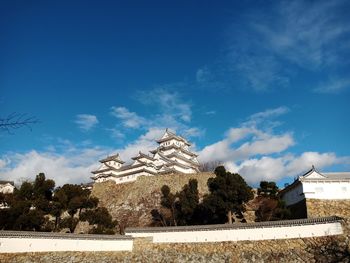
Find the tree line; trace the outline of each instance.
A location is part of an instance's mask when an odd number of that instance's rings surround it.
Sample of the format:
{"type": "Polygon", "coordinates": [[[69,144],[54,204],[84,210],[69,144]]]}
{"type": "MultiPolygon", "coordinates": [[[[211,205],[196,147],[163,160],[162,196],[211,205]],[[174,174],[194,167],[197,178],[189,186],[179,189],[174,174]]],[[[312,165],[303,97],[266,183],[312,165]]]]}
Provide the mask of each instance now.
{"type": "MultiPolygon", "coordinates": [[[[244,213],[246,210],[246,203],[254,198],[252,189],[239,174],[227,172],[224,166],[219,166],[214,169],[215,177],[208,179],[207,184],[209,192],[200,201],[198,189],[198,181],[195,179],[190,179],[188,183],[184,185],[181,191],[172,194],[170,187],[165,184],[161,189],[162,194],[160,203],[161,209],[153,209],[151,212],[153,225],[160,226],[194,225],[231,223],[234,221],[245,223],[244,213]]],[[[278,188],[274,182],[270,182],[262,181],[258,190],[258,196],[259,206],[255,213],[256,217],[256,221],[263,221],[288,219],[290,215],[289,211],[278,197],[278,188]]]]}
{"type": "Polygon", "coordinates": [[[86,221],[92,226],[89,233],[108,234],[114,234],[117,225],[117,221],[113,221],[112,217],[109,213],[106,208],[97,206],[99,201],[98,198],[91,196],[91,191],[87,189],[83,189],[80,185],[68,184],[55,188],[55,184],[54,180],[46,179],[45,174],[40,172],[36,177],[34,182],[23,182],[19,188],[15,188],[13,194],[0,194],[0,203],[4,209],[0,209],[0,229],[5,230],[18,230],[54,232],[62,231],[64,229],[69,229],[69,232],[73,232],[80,221],[86,221]]]}

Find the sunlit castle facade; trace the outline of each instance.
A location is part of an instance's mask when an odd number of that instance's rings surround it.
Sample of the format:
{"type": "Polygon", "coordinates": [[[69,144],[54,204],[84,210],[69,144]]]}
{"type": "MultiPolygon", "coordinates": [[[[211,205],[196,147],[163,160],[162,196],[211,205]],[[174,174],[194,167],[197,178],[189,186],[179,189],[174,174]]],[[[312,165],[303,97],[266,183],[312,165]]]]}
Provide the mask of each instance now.
{"type": "Polygon", "coordinates": [[[197,154],[191,152],[189,148],[191,145],[186,139],[173,133],[167,129],[161,139],[157,140],[159,146],[154,150],[150,151],[150,154],[145,154],[139,151],[138,155],[132,158],[133,162],[129,165],[125,165],[118,154],[100,160],[101,165],[97,170],[92,172],[94,174],[91,178],[97,183],[109,180],[115,181],[117,184],[135,181],[140,176],[151,176],[163,174],[177,173],[190,174],[199,172],[199,163],[197,159],[197,154]]]}
{"type": "Polygon", "coordinates": [[[295,204],[306,199],[333,200],[350,200],[350,172],[326,173],[322,173],[317,170],[312,165],[312,169],[300,176],[290,185],[281,191],[280,196],[285,202],[287,206],[295,204]]]}

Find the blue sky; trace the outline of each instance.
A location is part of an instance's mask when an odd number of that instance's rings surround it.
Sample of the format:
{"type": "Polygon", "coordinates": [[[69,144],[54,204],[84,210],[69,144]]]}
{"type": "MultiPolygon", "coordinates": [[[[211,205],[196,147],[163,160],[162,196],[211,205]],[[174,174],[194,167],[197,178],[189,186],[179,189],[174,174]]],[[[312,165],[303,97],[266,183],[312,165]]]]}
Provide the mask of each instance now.
{"type": "Polygon", "coordinates": [[[201,162],[217,160],[225,163],[227,168],[243,175],[250,184],[254,185],[261,180],[276,180],[282,185],[315,164],[322,171],[339,171],[350,170],[350,125],[349,121],[350,107],[350,4],[346,1],[204,1],[128,1],[124,3],[112,1],[1,1],[0,6],[0,100],[1,118],[15,112],[35,116],[41,122],[32,126],[32,131],[25,128],[10,133],[0,132],[0,178],[18,181],[34,178],[37,173],[44,172],[60,184],[68,182],[76,183],[89,181],[89,171],[97,167],[99,158],[118,151],[126,161],[140,150],[146,151],[155,147],[154,141],[167,127],[188,138],[194,145],[193,149],[199,153],[201,162]]]}

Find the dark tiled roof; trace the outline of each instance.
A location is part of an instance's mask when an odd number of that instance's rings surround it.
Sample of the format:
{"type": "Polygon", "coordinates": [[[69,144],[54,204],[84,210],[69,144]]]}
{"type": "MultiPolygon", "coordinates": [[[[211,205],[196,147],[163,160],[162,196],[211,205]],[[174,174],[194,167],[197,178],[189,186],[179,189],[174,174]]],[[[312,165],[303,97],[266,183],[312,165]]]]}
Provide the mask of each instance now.
{"type": "Polygon", "coordinates": [[[12,185],[13,187],[14,185],[14,181],[12,181],[0,180],[0,184],[7,184],[8,183],[12,185]]]}
{"type": "Polygon", "coordinates": [[[333,172],[329,173],[324,173],[322,174],[328,178],[326,179],[333,180],[350,180],[350,172],[333,172]]]}
{"type": "Polygon", "coordinates": [[[152,174],[152,175],[156,175],[157,174],[145,168],[143,168],[141,169],[127,173],[125,173],[120,175],[114,176],[116,175],[111,175],[117,178],[121,178],[126,176],[131,175],[142,172],[146,172],[152,174]]]}
{"type": "Polygon", "coordinates": [[[296,180],[291,184],[286,187],[280,191],[279,191],[278,195],[282,197],[285,193],[292,189],[296,187],[300,184],[302,183],[297,179],[298,180],[296,180]]]}
{"type": "Polygon", "coordinates": [[[147,155],[141,152],[139,152],[139,155],[135,157],[134,157],[130,159],[137,160],[143,158],[150,159],[148,160],[154,161],[155,159],[154,158],[147,155]]]}
{"type": "Polygon", "coordinates": [[[185,149],[182,147],[175,145],[170,145],[168,146],[159,146],[157,149],[150,151],[152,154],[155,154],[158,150],[163,151],[165,151],[171,149],[176,149],[181,151],[189,155],[194,156],[198,156],[198,155],[185,149]]]}
{"type": "Polygon", "coordinates": [[[195,166],[199,166],[199,164],[189,159],[188,159],[185,157],[177,153],[174,152],[165,156],[169,158],[171,157],[175,157],[183,160],[184,161],[188,162],[194,165],[195,166]]]}
{"type": "Polygon", "coordinates": [[[328,217],[324,217],[305,219],[288,220],[274,221],[263,222],[253,223],[237,223],[231,224],[209,225],[182,226],[168,227],[158,227],[136,228],[126,228],[126,234],[137,233],[144,233],[167,232],[172,232],[195,231],[217,230],[234,229],[249,229],[256,228],[279,227],[301,225],[311,225],[328,223],[339,222],[343,220],[342,218],[335,216],[328,217]]]}
{"type": "Polygon", "coordinates": [[[177,134],[170,132],[167,128],[166,130],[166,134],[167,132],[169,136],[168,137],[157,140],[158,143],[160,143],[173,139],[181,141],[188,145],[192,145],[189,142],[180,136],[176,135],[177,134]]]}
{"type": "Polygon", "coordinates": [[[325,181],[329,181],[338,180],[336,181],[343,180],[350,180],[350,172],[336,172],[322,173],[317,170],[313,165],[312,168],[301,176],[298,178],[302,177],[302,181],[320,181],[320,180],[325,181]],[[313,172],[319,173],[318,174],[323,177],[317,178],[310,178],[307,176],[313,172]]]}
{"type": "Polygon", "coordinates": [[[88,239],[95,240],[120,240],[118,239],[126,240],[130,240],[134,239],[130,236],[126,235],[106,235],[84,234],[62,233],[45,232],[23,231],[7,231],[1,230],[0,233],[0,237],[3,238],[29,238],[52,239],[79,239],[90,240],[88,239]]]}
{"type": "Polygon", "coordinates": [[[106,168],[101,170],[97,170],[90,172],[94,174],[101,173],[113,170],[116,171],[120,171],[120,169],[116,169],[113,167],[109,166],[106,168]]]}
{"type": "Polygon", "coordinates": [[[99,161],[99,162],[104,163],[110,161],[115,161],[123,164],[124,162],[120,160],[119,155],[120,154],[114,154],[116,155],[109,156],[99,161]]]}

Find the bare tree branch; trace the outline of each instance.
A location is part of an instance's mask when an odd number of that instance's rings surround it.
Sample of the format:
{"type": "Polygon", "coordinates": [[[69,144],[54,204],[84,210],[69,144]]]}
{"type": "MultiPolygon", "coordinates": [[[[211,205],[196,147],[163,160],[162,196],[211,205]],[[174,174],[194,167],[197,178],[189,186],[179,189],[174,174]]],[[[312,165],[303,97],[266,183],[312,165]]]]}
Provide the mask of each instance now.
{"type": "Polygon", "coordinates": [[[199,169],[202,172],[214,172],[215,168],[219,166],[223,165],[223,162],[219,161],[208,161],[210,162],[201,163],[199,169]]]}
{"type": "Polygon", "coordinates": [[[13,112],[6,117],[4,118],[0,118],[0,132],[6,132],[10,134],[12,134],[12,130],[18,129],[23,127],[27,127],[28,129],[32,130],[31,125],[38,123],[39,121],[36,117],[28,115],[24,113],[20,114],[20,113],[13,112]]]}

